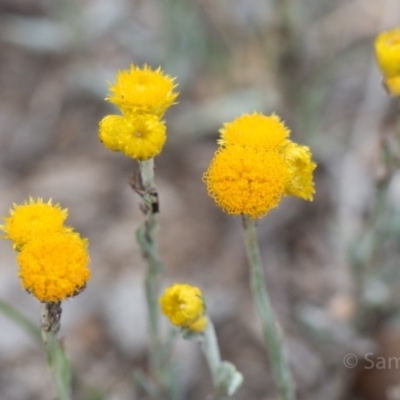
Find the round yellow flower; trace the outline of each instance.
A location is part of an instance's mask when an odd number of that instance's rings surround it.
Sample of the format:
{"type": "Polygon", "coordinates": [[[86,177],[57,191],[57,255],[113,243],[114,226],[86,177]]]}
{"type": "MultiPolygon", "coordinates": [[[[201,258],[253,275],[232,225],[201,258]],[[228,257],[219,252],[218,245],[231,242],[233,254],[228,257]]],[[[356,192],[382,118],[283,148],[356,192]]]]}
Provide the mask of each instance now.
{"type": "Polygon", "coordinates": [[[12,240],[14,249],[19,249],[33,238],[39,235],[43,235],[70,230],[63,225],[68,213],[67,209],[61,209],[59,204],[52,204],[51,198],[46,204],[40,197],[36,200],[30,197],[29,202],[25,202],[22,206],[14,204],[14,209],[11,209],[9,217],[4,218],[5,223],[0,227],[5,233],[4,238],[12,240]]]}
{"type": "Polygon", "coordinates": [[[183,328],[187,328],[195,332],[200,332],[204,330],[207,324],[207,320],[204,315],[205,311],[201,289],[187,284],[175,284],[166,289],[163,295],[160,299],[161,310],[168,318],[172,324],[183,328]]]}
{"type": "Polygon", "coordinates": [[[161,118],[167,108],[174,104],[179,93],[173,91],[176,86],[174,79],[163,73],[160,67],[156,70],[152,70],[149,66],[145,65],[142,69],[132,64],[129,70],[118,71],[115,84],[110,85],[110,94],[106,99],[120,108],[125,113],[145,113],[154,114],[161,118]]]}
{"type": "Polygon", "coordinates": [[[103,145],[110,150],[119,152],[123,146],[124,141],[129,135],[131,131],[131,127],[126,117],[118,115],[108,115],[101,120],[99,124],[99,138],[103,145]]]}
{"type": "Polygon", "coordinates": [[[122,142],[121,151],[128,157],[141,161],[147,160],[156,156],[161,152],[166,140],[166,130],[165,123],[159,120],[156,116],[143,114],[128,119],[130,132],[127,134],[122,142]]]}
{"type": "Polygon", "coordinates": [[[387,91],[393,96],[400,96],[400,75],[398,76],[393,77],[385,79],[384,79],[383,83],[387,91]]]}
{"type": "Polygon", "coordinates": [[[280,203],[282,196],[293,195],[308,200],[312,200],[314,192],[313,172],[316,166],[311,157],[311,153],[308,147],[297,145],[288,139],[290,131],[276,115],[266,116],[255,113],[251,115],[244,115],[225,125],[221,132],[220,146],[203,178],[209,194],[222,209],[229,214],[237,215],[241,214],[256,218],[261,218],[280,203]]]}
{"type": "Polygon", "coordinates": [[[289,135],[290,131],[284,124],[277,115],[265,116],[258,113],[254,113],[250,115],[246,114],[237,118],[234,121],[224,124],[224,126],[220,131],[221,137],[218,142],[221,145],[229,146],[231,144],[262,147],[269,149],[281,146],[289,135]]]}
{"type": "Polygon", "coordinates": [[[235,215],[244,214],[254,218],[260,218],[278,205],[290,179],[290,172],[283,156],[277,149],[268,151],[261,148],[231,145],[217,151],[203,179],[207,185],[208,193],[225,212],[235,215]]]}
{"type": "Polygon", "coordinates": [[[378,65],[381,71],[385,78],[389,78],[400,75],[400,28],[396,28],[391,30],[380,33],[377,37],[375,41],[375,52],[378,65]]]}
{"type": "Polygon", "coordinates": [[[18,255],[17,260],[20,267],[19,274],[22,286],[26,290],[42,302],[55,302],[60,301],[77,294],[84,289],[87,281],[90,277],[90,270],[88,269],[89,259],[87,247],[88,243],[86,239],[82,239],[77,233],[66,232],[49,235],[42,235],[32,239],[26,244],[18,255]]]}
{"type": "Polygon", "coordinates": [[[313,195],[315,191],[313,179],[313,172],[317,165],[311,159],[312,155],[308,147],[299,145],[288,140],[282,151],[290,171],[290,179],[285,191],[284,195],[293,195],[308,200],[313,200],[313,195]]]}
{"type": "Polygon", "coordinates": [[[123,116],[113,115],[107,116],[100,122],[99,137],[104,146],[113,151],[119,151],[123,153],[127,156],[135,159],[139,161],[143,161],[154,157],[160,153],[166,140],[166,128],[164,122],[154,115],[142,114],[137,115],[123,116]]]}

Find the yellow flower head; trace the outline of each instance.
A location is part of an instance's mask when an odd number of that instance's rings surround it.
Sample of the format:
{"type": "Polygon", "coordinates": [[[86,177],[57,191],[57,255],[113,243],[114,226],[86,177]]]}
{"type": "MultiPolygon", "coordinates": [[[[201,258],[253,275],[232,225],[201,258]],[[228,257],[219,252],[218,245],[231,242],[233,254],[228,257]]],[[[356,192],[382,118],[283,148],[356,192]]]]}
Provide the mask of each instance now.
{"type": "Polygon", "coordinates": [[[175,284],[166,289],[163,295],[160,299],[161,311],[167,316],[171,323],[177,326],[188,329],[194,332],[200,332],[204,330],[207,324],[207,320],[204,314],[205,310],[201,289],[187,284],[175,284]]]}
{"type": "Polygon", "coordinates": [[[315,191],[313,179],[313,172],[317,165],[311,159],[312,155],[308,147],[299,145],[293,142],[289,141],[283,149],[283,154],[290,170],[290,179],[285,191],[284,195],[293,195],[308,200],[312,201],[315,191]]]}
{"type": "Polygon", "coordinates": [[[88,269],[89,259],[87,247],[87,239],[83,239],[76,233],[68,232],[45,235],[41,235],[34,238],[27,243],[18,255],[17,260],[20,267],[19,275],[23,288],[29,292],[42,302],[55,302],[60,301],[77,294],[84,289],[87,281],[90,277],[90,270],[88,269]]]}
{"type": "Polygon", "coordinates": [[[264,117],[258,114],[242,116],[228,125],[222,131],[222,145],[217,151],[207,171],[203,176],[209,194],[222,209],[229,214],[237,215],[242,214],[255,218],[261,218],[280,203],[282,196],[293,195],[312,201],[314,190],[314,185],[312,173],[316,166],[311,159],[311,153],[307,146],[300,146],[287,139],[289,132],[276,116],[264,117]],[[237,130],[231,127],[242,127],[237,130]],[[247,136],[249,143],[244,140],[247,136]],[[266,129],[268,125],[272,131],[266,129]]]}
{"type": "Polygon", "coordinates": [[[5,223],[0,227],[5,233],[4,238],[12,240],[14,249],[19,249],[29,241],[38,235],[50,234],[64,231],[69,229],[63,225],[68,213],[67,209],[61,209],[59,204],[52,204],[52,199],[45,203],[40,197],[36,200],[30,197],[29,202],[25,202],[22,206],[14,204],[14,209],[10,209],[10,216],[4,218],[5,223]]]}
{"type": "Polygon", "coordinates": [[[99,138],[103,145],[110,150],[119,152],[122,149],[124,142],[131,132],[130,125],[126,117],[118,115],[108,115],[101,120],[99,124],[99,138]]]}
{"type": "Polygon", "coordinates": [[[129,70],[118,71],[115,84],[110,85],[110,94],[106,99],[120,108],[125,113],[147,113],[156,115],[161,118],[167,108],[174,104],[179,93],[173,91],[176,86],[174,79],[163,73],[160,67],[156,70],[152,70],[147,64],[142,68],[132,65],[129,70]]]}
{"type": "Polygon", "coordinates": [[[237,215],[242,214],[248,215],[254,218],[260,218],[279,204],[290,178],[290,172],[285,160],[277,150],[266,151],[262,148],[248,147],[236,145],[232,145],[218,150],[203,178],[207,185],[208,193],[223,210],[229,214],[237,215]]]}
{"type": "Polygon", "coordinates": [[[110,115],[106,117],[100,122],[99,137],[105,147],[113,151],[117,151],[121,152],[127,156],[135,159],[139,161],[143,161],[154,157],[160,153],[166,140],[166,128],[164,122],[159,120],[158,116],[146,114],[138,114],[126,116],[110,115]]]}
{"type": "Polygon", "coordinates": [[[250,115],[246,114],[237,118],[232,122],[224,124],[224,127],[220,130],[221,138],[218,142],[221,145],[227,146],[231,144],[250,146],[263,147],[269,149],[282,145],[290,133],[289,129],[287,128],[277,115],[265,116],[258,113],[254,113],[250,115]]]}
{"type": "Polygon", "coordinates": [[[380,33],[377,37],[375,41],[375,52],[378,65],[381,71],[385,78],[389,78],[400,75],[400,28],[396,28],[391,30],[380,33]]]}

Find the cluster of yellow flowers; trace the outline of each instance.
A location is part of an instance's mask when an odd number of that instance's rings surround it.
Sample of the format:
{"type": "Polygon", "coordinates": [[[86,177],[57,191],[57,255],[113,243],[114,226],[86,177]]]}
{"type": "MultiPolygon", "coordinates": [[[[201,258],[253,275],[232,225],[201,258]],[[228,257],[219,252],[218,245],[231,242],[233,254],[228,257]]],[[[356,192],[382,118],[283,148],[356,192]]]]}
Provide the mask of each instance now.
{"type": "Polygon", "coordinates": [[[83,239],[70,227],[63,225],[69,212],[65,209],[61,209],[59,204],[52,204],[51,200],[44,202],[40,197],[36,200],[30,198],[29,202],[19,205],[14,204],[14,209],[10,209],[10,216],[3,219],[5,223],[0,227],[5,233],[3,238],[11,240],[17,253],[17,261],[20,268],[19,275],[23,288],[33,295],[42,302],[57,302],[80,293],[84,288],[87,281],[90,277],[88,247],[88,239],[83,239]]]}
{"type": "Polygon", "coordinates": [[[400,28],[396,28],[391,30],[380,33],[375,40],[375,52],[378,66],[383,76],[384,83],[389,93],[395,96],[400,96],[400,28]]]}
{"type": "Polygon", "coordinates": [[[288,139],[290,132],[277,115],[266,116],[256,113],[250,115],[246,114],[225,125],[220,131],[221,137],[218,142],[220,146],[203,178],[207,186],[208,193],[225,212],[235,215],[243,214],[255,218],[261,218],[280,203],[282,196],[293,195],[308,200],[312,200],[314,192],[313,172],[316,165],[311,159],[311,153],[308,147],[299,145],[288,139]]]}
{"type": "Polygon", "coordinates": [[[181,284],[177,283],[166,289],[163,295],[160,299],[161,311],[167,316],[171,323],[179,327],[195,333],[204,331],[207,325],[207,318],[205,315],[205,309],[203,297],[201,290],[197,287],[186,284],[181,284]]]}
{"type": "Polygon", "coordinates": [[[109,115],[101,120],[99,128],[99,137],[104,146],[113,151],[121,152],[131,158],[142,161],[152,158],[160,153],[166,140],[166,131],[165,122],[162,118],[166,110],[175,103],[178,93],[174,91],[175,86],[174,79],[163,73],[160,68],[154,71],[146,65],[142,68],[132,65],[128,71],[118,71],[115,84],[110,84],[110,95],[105,99],[120,108],[122,115],[109,115]]]}

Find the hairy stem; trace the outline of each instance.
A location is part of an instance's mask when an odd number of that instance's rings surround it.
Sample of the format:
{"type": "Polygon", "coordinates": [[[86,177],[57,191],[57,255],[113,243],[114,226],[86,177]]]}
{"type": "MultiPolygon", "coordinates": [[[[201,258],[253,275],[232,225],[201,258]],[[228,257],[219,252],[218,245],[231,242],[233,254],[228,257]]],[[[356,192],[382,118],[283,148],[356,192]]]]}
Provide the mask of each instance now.
{"type": "Polygon", "coordinates": [[[61,302],[50,302],[41,304],[41,334],[43,343],[45,347],[48,365],[52,374],[53,381],[58,400],[71,400],[71,375],[70,366],[64,350],[58,339],[58,334],[60,327],[60,320],[62,311],[61,302]]]}
{"type": "Polygon", "coordinates": [[[212,322],[208,317],[207,326],[201,337],[201,345],[203,353],[205,357],[211,374],[213,385],[216,391],[214,399],[217,400],[222,400],[232,396],[236,392],[243,382],[243,377],[241,373],[237,371],[234,365],[226,361],[222,361],[221,358],[216,333],[212,322]]]}
{"type": "Polygon", "coordinates": [[[257,240],[256,228],[254,220],[247,216],[243,216],[244,233],[246,250],[250,266],[250,276],[252,293],[255,306],[261,320],[265,343],[268,351],[273,372],[278,385],[280,396],[282,400],[295,400],[295,388],[288,362],[284,346],[284,341],[282,332],[274,316],[272,308],[266,288],[262,262],[257,240]]]}
{"type": "Polygon", "coordinates": [[[154,181],[154,159],[139,162],[140,176],[136,178],[132,185],[134,189],[142,198],[142,210],[145,216],[145,220],[142,226],[138,228],[136,234],[137,240],[147,265],[145,280],[145,290],[149,325],[150,345],[150,366],[153,377],[155,378],[162,392],[166,391],[166,387],[168,380],[168,371],[166,370],[165,363],[167,356],[160,334],[160,311],[158,302],[160,295],[163,266],[159,256],[158,239],[159,225],[157,219],[157,214],[159,210],[158,196],[154,181]]]}

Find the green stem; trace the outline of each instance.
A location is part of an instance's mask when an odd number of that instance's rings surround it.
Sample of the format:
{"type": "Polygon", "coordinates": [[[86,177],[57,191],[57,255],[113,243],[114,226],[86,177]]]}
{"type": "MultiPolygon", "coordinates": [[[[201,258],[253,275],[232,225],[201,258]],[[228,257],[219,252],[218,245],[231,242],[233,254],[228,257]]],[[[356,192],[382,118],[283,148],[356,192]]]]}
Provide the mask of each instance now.
{"type": "Polygon", "coordinates": [[[60,321],[62,310],[60,301],[55,303],[42,303],[41,308],[41,334],[43,343],[45,347],[48,365],[52,374],[54,385],[58,400],[71,400],[71,375],[70,366],[65,353],[64,349],[60,344],[58,338],[58,334],[60,327],[60,321]]]}
{"type": "Polygon", "coordinates": [[[208,317],[207,325],[201,337],[201,347],[207,362],[212,378],[213,385],[216,391],[216,400],[221,400],[231,396],[236,392],[243,382],[243,377],[241,373],[237,371],[234,365],[226,361],[221,360],[217,337],[215,331],[212,321],[208,317]]]}
{"type": "Polygon", "coordinates": [[[163,266],[159,256],[158,243],[158,236],[159,226],[156,216],[158,212],[158,196],[154,181],[154,159],[144,161],[139,162],[140,176],[140,190],[135,189],[141,196],[143,200],[143,211],[145,214],[145,222],[137,231],[136,236],[147,265],[145,280],[145,288],[150,336],[150,367],[155,378],[159,384],[164,385],[166,378],[163,373],[165,353],[160,334],[160,313],[158,300],[159,300],[161,288],[161,277],[163,270],[163,266]]]}
{"type": "Polygon", "coordinates": [[[208,366],[211,374],[214,387],[217,388],[217,376],[218,366],[220,365],[221,361],[220,353],[217,339],[214,327],[210,319],[209,318],[207,322],[207,326],[203,334],[203,339],[201,343],[202,350],[207,361],[208,366]]]}
{"type": "Polygon", "coordinates": [[[261,320],[265,343],[269,354],[273,372],[278,385],[280,395],[282,400],[295,400],[295,388],[285,351],[282,331],[274,317],[272,308],[266,288],[262,262],[257,240],[255,221],[247,216],[243,216],[244,233],[246,250],[250,266],[251,286],[255,306],[261,320]]]}

